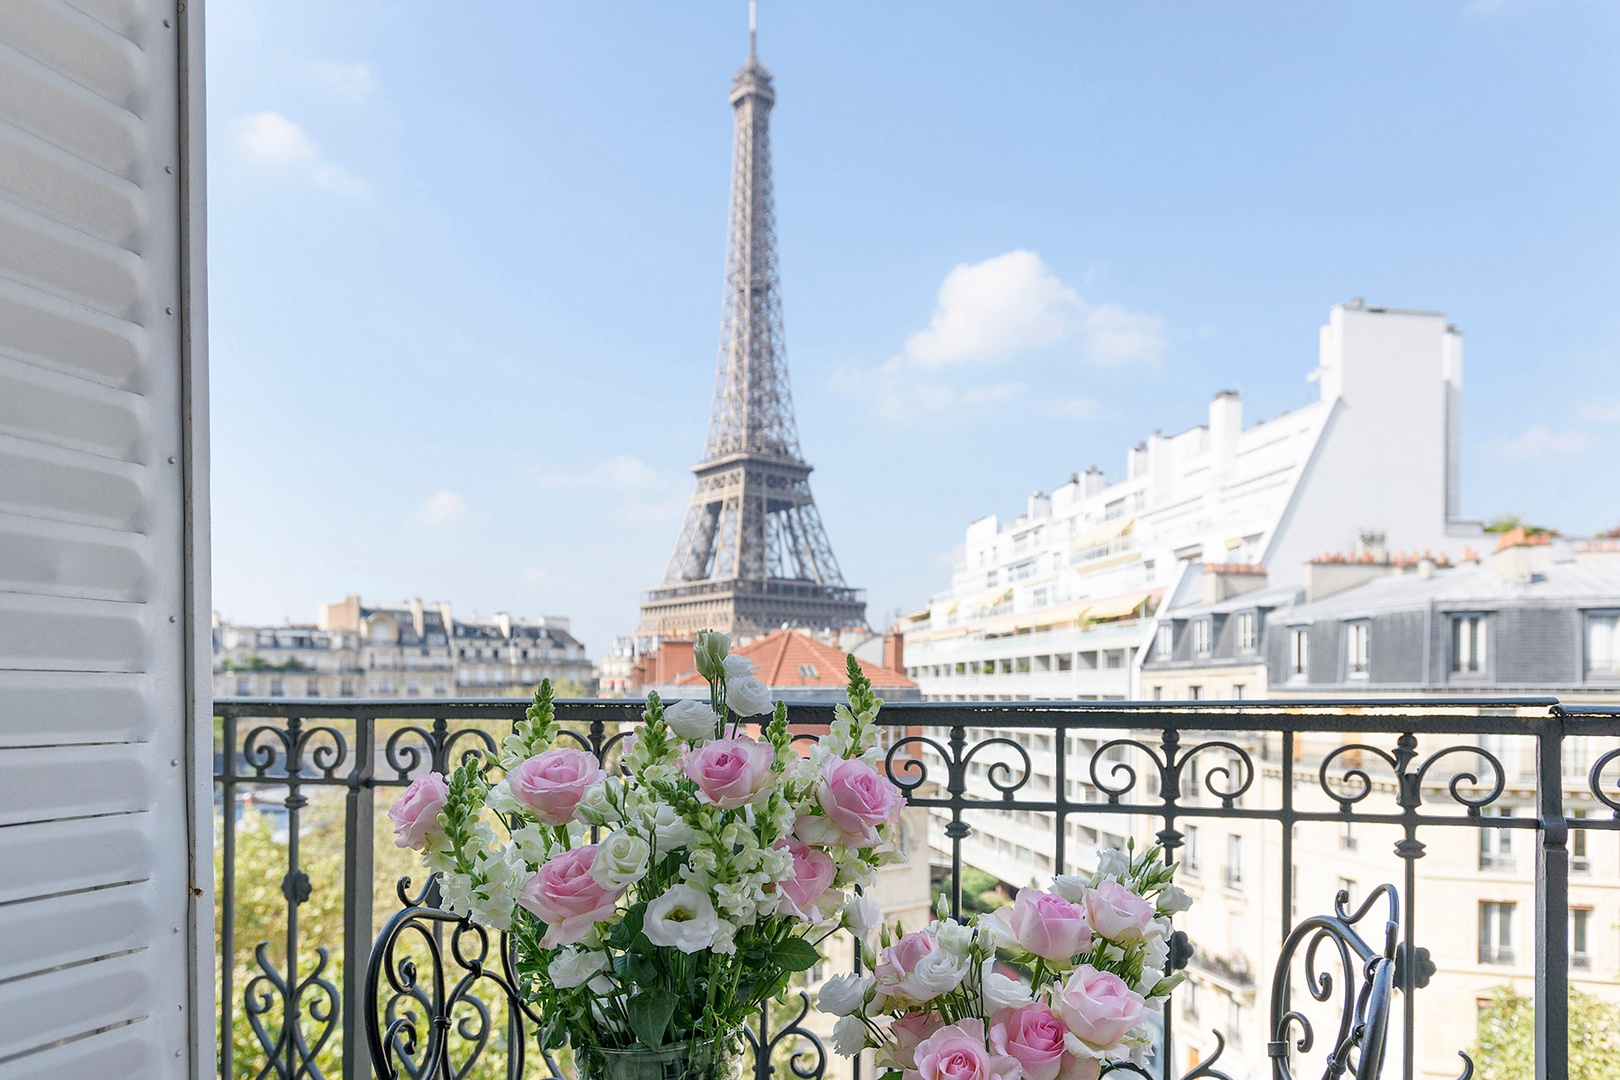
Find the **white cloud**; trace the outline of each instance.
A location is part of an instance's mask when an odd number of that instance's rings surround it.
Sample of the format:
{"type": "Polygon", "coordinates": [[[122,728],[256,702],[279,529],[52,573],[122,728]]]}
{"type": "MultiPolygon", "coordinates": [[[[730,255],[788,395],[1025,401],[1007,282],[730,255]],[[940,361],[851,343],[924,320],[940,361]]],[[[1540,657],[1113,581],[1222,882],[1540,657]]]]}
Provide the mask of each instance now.
{"type": "Polygon", "coordinates": [[[447,490],[441,490],[428,498],[419,506],[412,519],[418,523],[429,526],[442,526],[463,523],[473,520],[475,516],[470,505],[460,494],[447,490]]]}
{"type": "Polygon", "coordinates": [[[1596,422],[1615,422],[1620,421],[1620,400],[1611,400],[1590,403],[1582,407],[1581,414],[1583,419],[1596,422]]]}
{"type": "Polygon", "coordinates": [[[238,154],[250,164],[276,169],[299,176],[314,186],[352,196],[362,195],[365,190],[365,184],[347,170],[326,160],[315,143],[297,123],[271,109],[237,117],[229,126],[231,140],[238,154]]]}
{"type": "MultiPolygon", "coordinates": [[[[947,273],[938,291],[935,309],[927,326],[907,336],[901,352],[873,369],[841,368],[835,377],[835,385],[861,398],[876,415],[897,422],[947,410],[1009,401],[1029,395],[1031,383],[1060,386],[1075,373],[1064,363],[1078,359],[1100,366],[1159,362],[1165,350],[1165,322],[1161,316],[1131,311],[1114,302],[1091,303],[1059,278],[1034,251],[1019,249],[978,262],[959,264],[947,273]],[[1039,379],[1007,379],[985,384],[973,373],[1013,363],[1059,365],[1039,379]]],[[[1081,397],[1056,397],[1036,407],[1041,415],[1074,419],[1093,415],[1095,403],[1081,397]]]]}
{"type": "Polygon", "coordinates": [[[635,525],[665,523],[680,516],[691,495],[690,480],[684,475],[658,471],[632,455],[622,454],[580,468],[563,471],[536,472],[535,480],[542,489],[554,492],[568,492],[570,505],[578,512],[606,513],[619,523],[635,525]]]}
{"type": "Polygon", "coordinates": [[[1500,442],[1497,447],[1498,456],[1508,459],[1531,459],[1549,456],[1570,456],[1584,451],[1591,445],[1592,439],[1587,433],[1577,430],[1551,432],[1541,425],[1534,425],[1515,438],[1500,442]]]}

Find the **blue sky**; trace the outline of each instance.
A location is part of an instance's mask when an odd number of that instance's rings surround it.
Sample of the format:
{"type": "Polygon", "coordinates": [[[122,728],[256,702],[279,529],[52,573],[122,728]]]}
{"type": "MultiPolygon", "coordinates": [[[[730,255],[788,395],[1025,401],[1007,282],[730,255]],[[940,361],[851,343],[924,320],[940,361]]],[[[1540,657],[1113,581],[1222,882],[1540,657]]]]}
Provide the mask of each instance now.
{"type": "MultiPolygon", "coordinates": [[[[867,588],[874,623],[944,586],[965,525],[1095,463],[1117,478],[1129,444],[1201,423],[1214,390],[1241,388],[1250,421],[1309,399],[1317,329],[1337,301],[1445,310],[1466,335],[1464,513],[1513,511],[1577,534],[1620,525],[1620,8],[1603,2],[1161,4],[764,1],[759,54],[777,80],[773,143],[788,353],[800,433],[825,523],[849,583],[867,588]]],[[[746,54],[746,6],[736,3],[428,3],[215,0],[208,7],[209,223],[215,607],[233,621],[310,620],[317,605],[356,590],[371,600],[452,599],[460,611],[569,614],[594,655],[634,625],[639,592],[657,582],[676,536],[706,426],[718,337],[731,129],[728,82],[746,54]]]]}

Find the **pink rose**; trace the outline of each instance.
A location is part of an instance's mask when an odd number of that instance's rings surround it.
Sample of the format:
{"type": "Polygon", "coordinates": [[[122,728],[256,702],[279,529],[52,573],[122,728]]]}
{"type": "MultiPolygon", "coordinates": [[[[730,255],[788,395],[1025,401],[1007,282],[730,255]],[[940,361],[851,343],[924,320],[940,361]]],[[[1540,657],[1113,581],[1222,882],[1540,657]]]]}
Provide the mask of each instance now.
{"type": "Polygon", "coordinates": [[[1116,1047],[1129,1031],[1143,1020],[1146,1010],[1145,1000],[1116,975],[1096,970],[1089,965],[1083,965],[1075,971],[1058,996],[1059,1011],[1070,1032],[1093,1050],[1100,1052],[1116,1047]]]}
{"type": "Polygon", "coordinates": [[[892,1022],[890,1028],[892,1039],[880,1053],[878,1065],[916,1071],[915,1052],[918,1045],[941,1027],[944,1022],[938,1015],[914,1011],[905,1014],[892,1022]]]}
{"type": "Polygon", "coordinates": [[[414,780],[388,811],[389,817],[393,821],[397,847],[422,850],[429,834],[438,829],[438,816],[448,797],[449,789],[445,776],[436,771],[414,780]]]}
{"type": "Polygon", "coordinates": [[[519,892],[518,902],[547,924],[548,930],[540,942],[543,949],[579,943],[596,923],[611,915],[624,889],[605,889],[589,874],[598,848],[593,843],[568,851],[547,861],[519,892]]]}
{"type": "Polygon", "coordinates": [[[775,848],[786,848],[792,857],[793,863],[788,877],[776,884],[776,892],[786,910],[791,914],[804,919],[812,918],[814,904],[824,896],[831,885],[836,873],[836,867],[831,857],[824,852],[810,847],[795,839],[784,839],[776,842],[775,848]]]}
{"type": "Polygon", "coordinates": [[[1068,961],[1089,947],[1092,933],[1085,909],[1051,893],[1031,888],[1021,888],[1010,908],[1001,908],[987,917],[993,922],[999,943],[1013,943],[1035,956],[1054,961],[1068,961]]]}
{"type": "Polygon", "coordinates": [[[989,1032],[990,1044],[997,1052],[1016,1058],[1022,1068],[1024,1080],[1056,1080],[1062,1068],[1065,1049],[1066,1026],[1046,1004],[1032,1003],[1015,1008],[1002,1010],[991,1019],[989,1032]]]}
{"type": "Polygon", "coordinates": [[[986,1046],[984,1021],[971,1017],[938,1030],[919,1043],[915,1050],[916,1070],[906,1075],[923,1080],[1017,1080],[1020,1068],[1018,1061],[1008,1054],[993,1051],[986,1046]]]}
{"type": "Polygon", "coordinates": [[[1131,942],[1144,938],[1155,917],[1155,905],[1118,882],[1109,880],[1094,888],[1085,890],[1085,904],[1092,928],[1105,937],[1118,942],[1131,942]]]}
{"type": "Polygon", "coordinates": [[[595,756],[585,751],[571,748],[554,748],[525,760],[508,774],[507,781],[513,796],[531,810],[539,821],[552,826],[564,825],[572,819],[575,808],[586,790],[607,776],[595,756]]]}
{"type": "Polygon", "coordinates": [[[774,749],[746,737],[717,739],[698,748],[689,748],[682,754],[685,775],[699,786],[701,800],[726,809],[734,809],[759,800],[768,784],[774,759],[774,749]]]}
{"type": "Polygon", "coordinates": [[[843,834],[846,848],[874,847],[877,842],[877,827],[897,819],[906,802],[897,787],[868,764],[857,759],[833,759],[824,766],[817,792],[819,802],[825,815],[843,834]]]}

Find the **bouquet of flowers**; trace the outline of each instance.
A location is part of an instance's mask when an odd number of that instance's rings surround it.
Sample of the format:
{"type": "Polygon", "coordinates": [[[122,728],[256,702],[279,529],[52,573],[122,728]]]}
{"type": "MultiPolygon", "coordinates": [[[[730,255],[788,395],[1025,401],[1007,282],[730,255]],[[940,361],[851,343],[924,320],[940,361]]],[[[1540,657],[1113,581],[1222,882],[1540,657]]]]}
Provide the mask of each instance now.
{"type": "Polygon", "coordinates": [[[1091,1080],[1116,1067],[1144,1064],[1149,1040],[1148,1016],[1185,977],[1182,973],[1164,975],[1171,934],[1169,915],[1191,906],[1186,894],[1172,883],[1175,866],[1162,863],[1160,846],[1136,855],[1133,845],[1101,852],[1098,871],[1090,879],[1059,875],[1050,890],[1020,889],[1009,906],[962,923],[944,914],[923,928],[894,938],[884,926],[879,950],[866,957],[873,974],[834,976],[820,990],[818,1008],[839,1017],[833,1035],[835,1050],[848,1056],[875,1046],[883,1080],[1091,1080]],[[1027,982],[997,971],[998,951],[1030,973],[1027,982]]]}
{"type": "Polygon", "coordinates": [[[642,723],[624,737],[619,775],[610,775],[578,736],[556,722],[549,683],[542,683],[526,718],[502,744],[500,772],[469,760],[447,777],[435,773],[415,781],[390,811],[399,846],[419,849],[426,867],[439,875],[444,908],[511,935],[521,992],[543,1017],[542,1044],[549,1050],[569,1042],[588,1074],[602,1076],[603,1055],[633,1049],[736,1047],[742,1026],[764,1001],[780,995],[792,974],[818,962],[820,941],[843,927],[866,939],[880,919],[876,905],[853,889],[874,884],[877,867],[900,858],[895,840],[904,797],[879,770],[874,721],[882,703],[851,656],[847,705],[803,754],[790,738],[784,705],[773,705],[750,660],[730,652],[729,634],[699,634],[694,651],[697,668],[710,685],[708,699],[666,703],[649,694],[642,723]],[[758,717],[758,739],[748,733],[747,717],[758,717]]]}

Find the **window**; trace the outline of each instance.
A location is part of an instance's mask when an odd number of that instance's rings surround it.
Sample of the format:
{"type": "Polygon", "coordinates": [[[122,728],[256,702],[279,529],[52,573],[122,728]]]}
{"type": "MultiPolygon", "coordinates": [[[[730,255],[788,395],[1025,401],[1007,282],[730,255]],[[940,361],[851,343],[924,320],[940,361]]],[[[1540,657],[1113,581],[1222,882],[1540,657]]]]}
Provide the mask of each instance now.
{"type": "Polygon", "coordinates": [[[243,677],[239,677],[236,681],[236,689],[235,693],[239,696],[248,696],[251,692],[251,682],[249,678],[243,677]]]}
{"type": "Polygon", "coordinates": [[[1072,670],[1073,664],[1073,655],[1070,653],[1064,653],[1056,655],[1056,669],[1059,671],[1067,671],[1072,670]]]}
{"type": "Polygon", "coordinates": [[[1451,622],[1451,654],[1450,671],[1457,675],[1482,675],[1486,673],[1486,617],[1482,614],[1453,615],[1451,622]]]}
{"type": "Polygon", "coordinates": [[[1233,700],[1244,700],[1246,696],[1246,688],[1244,684],[1234,684],[1232,688],[1232,692],[1231,696],[1233,700]]]}
{"type": "Polygon", "coordinates": [[[1257,627],[1257,620],[1254,612],[1241,612],[1236,617],[1236,628],[1235,633],[1237,645],[1237,649],[1240,654],[1253,654],[1257,649],[1258,644],[1257,627]]]}
{"type": "Polygon", "coordinates": [[[1105,654],[1105,668],[1110,669],[1119,669],[1124,667],[1124,650],[1107,650],[1105,654]]]}
{"type": "Polygon", "coordinates": [[[272,697],[279,697],[283,696],[283,680],[279,677],[272,677],[270,680],[269,695],[272,697]]]}
{"type": "Polygon", "coordinates": [[[1163,700],[1163,687],[1155,685],[1152,689],[1152,700],[1163,700]]]}
{"type": "MultiPolygon", "coordinates": [[[[1592,871],[1588,852],[1588,837],[1586,828],[1573,827],[1570,831],[1571,873],[1588,874],[1592,871]]],[[[1577,821],[1586,818],[1589,812],[1583,808],[1571,811],[1571,817],[1577,821]]]]}
{"type": "Polygon", "coordinates": [[[1347,910],[1353,912],[1361,900],[1356,880],[1340,877],[1337,882],[1337,890],[1346,894],[1347,898],[1346,903],[1347,910]]]}
{"type": "Polygon", "coordinates": [[[1479,903],[1479,964],[1510,965],[1514,963],[1513,926],[1515,904],[1489,901],[1479,903]]]}
{"type": "Polygon", "coordinates": [[[1357,849],[1357,840],[1353,830],[1353,823],[1347,821],[1341,823],[1339,834],[1339,845],[1342,850],[1352,851],[1357,849]]]}
{"type": "Polygon", "coordinates": [[[1182,868],[1184,873],[1195,878],[1199,872],[1199,827],[1194,825],[1188,825],[1185,830],[1182,860],[1182,868]]]}
{"type": "MultiPolygon", "coordinates": [[[[1512,830],[1504,827],[1484,827],[1479,830],[1479,869],[1493,871],[1512,871],[1515,867],[1512,842],[1512,830]]],[[[1482,815],[1487,817],[1510,818],[1513,814],[1512,808],[1484,808],[1482,815]]]]}
{"type": "Polygon", "coordinates": [[[1189,685],[1188,690],[1188,700],[1196,701],[1202,699],[1202,685],[1189,685]]]}
{"type": "Polygon", "coordinates": [[[1193,623],[1194,637],[1194,654],[1199,657],[1208,657],[1211,652],[1212,630],[1212,621],[1207,618],[1197,620],[1193,623]]]}
{"type": "Polygon", "coordinates": [[[409,696],[418,696],[420,693],[420,686],[419,681],[415,678],[408,678],[406,686],[406,691],[409,696]]]}
{"type": "Polygon", "coordinates": [[[1229,834],[1227,846],[1227,863],[1225,871],[1225,883],[1228,889],[1241,889],[1243,881],[1243,851],[1242,836],[1235,834],[1229,834]]]}
{"type": "Polygon", "coordinates": [[[1305,678],[1307,674],[1308,660],[1308,627],[1294,627],[1290,631],[1289,674],[1294,678],[1305,678]]]}
{"type": "Polygon", "coordinates": [[[1226,1033],[1230,1043],[1234,1047],[1242,1047],[1243,1005],[1234,997],[1228,997],[1229,1007],[1228,1024],[1226,1033]]]}
{"type": "Polygon", "coordinates": [[[1189,980],[1181,985],[1179,992],[1182,1000],[1182,1015],[1189,1020],[1196,1022],[1199,1011],[1199,996],[1200,984],[1194,980],[1189,980]]]}
{"type": "Polygon", "coordinates": [[[1173,655],[1173,626],[1169,623],[1163,623],[1156,630],[1155,658],[1162,660],[1170,659],[1173,655]]]}
{"type": "Polygon", "coordinates": [[[1350,678],[1367,677],[1369,669],[1369,624],[1364,621],[1346,623],[1346,673],[1350,678]]]}
{"type": "Polygon", "coordinates": [[[1586,677],[1612,678],[1620,677],[1620,613],[1613,612],[1587,613],[1586,620],[1586,677]]]}
{"type": "Polygon", "coordinates": [[[807,663],[803,663],[798,666],[799,673],[803,678],[812,679],[817,677],[817,669],[814,664],[807,663]]]}
{"type": "Polygon", "coordinates": [[[1592,959],[1589,949],[1589,931],[1592,913],[1592,908],[1572,908],[1570,928],[1570,964],[1573,969],[1582,970],[1590,970],[1592,966],[1592,959]]]}
{"type": "Polygon", "coordinates": [[[311,677],[306,680],[305,697],[316,698],[320,697],[319,679],[311,677]]]}

